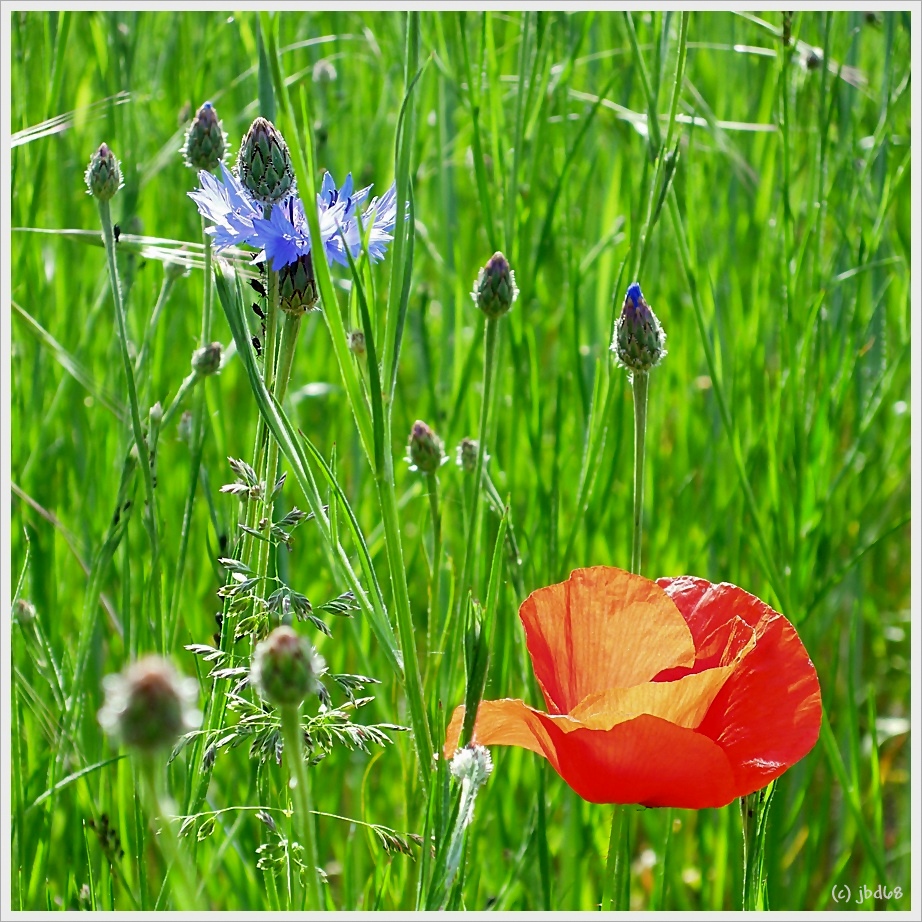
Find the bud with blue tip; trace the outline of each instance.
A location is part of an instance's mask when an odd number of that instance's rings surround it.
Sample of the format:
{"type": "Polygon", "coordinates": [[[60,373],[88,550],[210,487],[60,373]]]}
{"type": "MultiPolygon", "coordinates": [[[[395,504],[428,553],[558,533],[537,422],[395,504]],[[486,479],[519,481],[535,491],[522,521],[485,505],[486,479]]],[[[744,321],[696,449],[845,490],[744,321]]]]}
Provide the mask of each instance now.
{"type": "Polygon", "coordinates": [[[666,356],[665,343],[666,336],[658,319],[644,298],[639,283],[635,282],[628,287],[620,317],[616,323],[614,337],[610,348],[615,354],[620,364],[630,371],[636,373],[646,373],[656,366],[666,356]]]}

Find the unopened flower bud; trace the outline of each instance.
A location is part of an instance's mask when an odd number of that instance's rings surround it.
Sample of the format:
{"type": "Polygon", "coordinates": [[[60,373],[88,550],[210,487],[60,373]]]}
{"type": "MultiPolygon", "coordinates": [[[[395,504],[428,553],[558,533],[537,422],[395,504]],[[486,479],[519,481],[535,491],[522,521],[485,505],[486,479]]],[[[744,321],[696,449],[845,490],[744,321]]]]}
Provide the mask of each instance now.
{"type": "Polygon", "coordinates": [[[192,433],[193,417],[191,411],[187,410],[181,415],[178,427],[178,435],[181,441],[188,442],[191,438],[192,433]]]}
{"type": "Polygon", "coordinates": [[[410,469],[426,474],[435,473],[438,469],[447,459],[444,454],[442,442],[429,426],[424,422],[419,420],[414,423],[411,433],[408,446],[408,452],[406,460],[410,462],[410,469]]]}
{"type": "Polygon", "coordinates": [[[162,405],[158,400],[155,404],[150,407],[149,412],[149,420],[152,428],[159,426],[162,421],[164,413],[162,405]]]}
{"type": "Polygon", "coordinates": [[[478,307],[489,317],[499,317],[508,312],[518,295],[514,274],[502,252],[496,252],[480,271],[474,289],[471,294],[478,307]]]}
{"type": "Polygon", "coordinates": [[[295,261],[282,266],[278,273],[279,295],[279,306],[286,313],[299,316],[308,311],[317,310],[318,297],[311,254],[307,253],[298,257],[295,261]]]}
{"type": "Polygon", "coordinates": [[[666,337],[661,325],[654,313],[643,297],[639,283],[635,282],[628,287],[621,314],[616,324],[611,350],[615,353],[620,364],[630,371],[643,373],[648,372],[659,363],[666,354],[665,345],[666,337]]]}
{"type": "Polygon", "coordinates": [[[166,258],[163,263],[164,276],[170,281],[173,282],[184,276],[189,275],[189,268],[187,264],[177,259],[166,258]]]}
{"type": "Polygon", "coordinates": [[[15,621],[22,626],[29,624],[36,618],[36,611],[34,605],[27,600],[21,598],[16,600],[13,606],[13,616],[15,621]]]}
{"type": "Polygon", "coordinates": [[[197,376],[207,376],[216,373],[220,368],[223,352],[223,348],[220,342],[213,342],[208,345],[198,349],[193,353],[192,360],[192,367],[197,376]]]}
{"type": "Polygon", "coordinates": [[[353,354],[360,357],[366,355],[366,342],[364,332],[355,328],[348,334],[348,347],[353,354]]]}
{"type": "Polygon", "coordinates": [[[202,716],[195,706],[198,695],[198,682],[179,674],[169,661],[155,655],[149,655],[132,664],[120,674],[106,676],[103,681],[106,697],[98,718],[104,730],[126,745],[147,753],[172,746],[181,735],[198,727],[202,716]]]}
{"type": "Polygon", "coordinates": [[[282,135],[271,122],[262,117],[256,117],[243,139],[237,161],[238,179],[255,199],[266,204],[276,204],[295,191],[295,181],[288,147],[282,135]]]}
{"type": "MultiPolygon", "coordinates": [[[[479,442],[471,438],[463,438],[457,447],[456,454],[456,463],[465,473],[473,473],[476,469],[476,465],[479,448],[479,442]]],[[[488,455],[484,454],[484,462],[488,461],[488,455]]]]}
{"type": "Polygon", "coordinates": [[[227,137],[219,120],[215,109],[210,102],[205,102],[200,108],[188,129],[182,151],[186,165],[196,170],[214,170],[224,158],[227,148],[227,137]]]}
{"type": "Polygon", "coordinates": [[[319,678],[326,670],[326,664],[323,658],[306,639],[299,636],[290,626],[280,626],[271,632],[255,649],[250,671],[250,682],[269,703],[281,706],[299,705],[306,697],[319,689],[319,678]]]}
{"type": "Polygon", "coordinates": [[[85,179],[89,193],[101,201],[109,201],[123,185],[119,162],[106,144],[102,143],[91,159],[85,174],[85,179]]]}
{"type": "Polygon", "coordinates": [[[486,782],[493,769],[492,759],[488,749],[478,744],[471,744],[464,748],[457,750],[450,763],[451,774],[460,781],[468,781],[473,787],[479,787],[486,782]]]}

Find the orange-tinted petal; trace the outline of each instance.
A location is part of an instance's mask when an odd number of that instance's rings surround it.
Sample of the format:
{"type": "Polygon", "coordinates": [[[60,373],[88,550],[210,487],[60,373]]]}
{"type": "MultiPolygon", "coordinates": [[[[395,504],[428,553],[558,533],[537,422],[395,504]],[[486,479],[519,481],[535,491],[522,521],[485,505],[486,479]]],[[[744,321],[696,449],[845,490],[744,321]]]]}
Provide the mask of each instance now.
{"type": "Polygon", "coordinates": [[[590,729],[608,730],[618,724],[644,714],[658,717],[678,726],[693,729],[700,725],[720,690],[733,674],[743,659],[755,647],[756,639],[754,631],[747,627],[749,643],[736,651],[735,659],[722,666],[718,666],[669,682],[648,682],[625,689],[612,689],[586,696],[568,715],[590,729]]]}
{"type": "MultiPolygon", "coordinates": [[[[738,796],[731,767],[720,747],[707,737],[650,715],[640,716],[606,731],[588,729],[567,718],[550,716],[532,709],[519,700],[483,701],[478,711],[474,740],[483,745],[519,745],[545,756],[561,776],[582,798],[595,803],[617,803],[698,808],[723,806],[738,796]]],[[[454,753],[463,717],[463,708],[456,709],[445,746],[446,758],[454,753]]]]}
{"type": "Polygon", "coordinates": [[[715,698],[697,731],[713,739],[729,758],[740,796],[761,788],[809,752],[818,738],[821,719],[821,696],[816,671],[792,624],[756,597],[730,584],[713,585],[702,579],[683,577],[659,582],[675,601],[697,640],[716,636],[732,619],[740,618],[756,630],[756,647],[746,656],[715,698]]]}
{"type": "Polygon", "coordinates": [[[654,582],[616,568],[601,566],[574,570],[567,581],[534,591],[518,610],[526,632],[527,645],[538,681],[551,713],[566,714],[588,695],[616,687],[625,688],[645,682],[669,667],[692,667],[695,660],[692,634],[671,600],[654,582]]]}

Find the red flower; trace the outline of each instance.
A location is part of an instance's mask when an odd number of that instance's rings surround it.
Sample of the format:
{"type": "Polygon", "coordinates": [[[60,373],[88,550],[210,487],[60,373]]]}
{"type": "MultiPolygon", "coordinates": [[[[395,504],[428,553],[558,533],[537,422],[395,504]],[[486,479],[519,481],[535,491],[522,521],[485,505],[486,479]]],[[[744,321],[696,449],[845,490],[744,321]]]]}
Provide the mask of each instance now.
{"type": "MultiPolygon", "coordinates": [[[[483,745],[519,745],[546,757],[561,776],[581,797],[592,802],[692,808],[719,807],[763,787],[810,751],[818,737],[821,719],[820,691],[815,669],[791,622],[757,598],[735,586],[686,576],[652,581],[615,568],[599,567],[575,570],[567,581],[534,591],[520,607],[528,649],[549,713],[541,712],[516,699],[480,702],[473,740],[483,745]]],[[[449,758],[457,747],[464,707],[455,709],[443,753],[449,758]]]]}

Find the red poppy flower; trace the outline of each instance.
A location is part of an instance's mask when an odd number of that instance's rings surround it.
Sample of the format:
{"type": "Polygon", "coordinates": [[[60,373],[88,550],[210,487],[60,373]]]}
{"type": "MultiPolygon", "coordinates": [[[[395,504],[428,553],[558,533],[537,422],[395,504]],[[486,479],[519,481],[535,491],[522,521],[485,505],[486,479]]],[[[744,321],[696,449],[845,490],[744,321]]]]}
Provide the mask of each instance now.
{"type": "MultiPolygon", "coordinates": [[[[651,581],[613,567],[576,569],[567,581],[534,591],[519,608],[529,652],[549,713],[541,712],[516,699],[480,702],[473,740],[483,745],[519,745],[546,757],[561,776],[581,797],[592,802],[692,808],[719,807],[765,786],[810,751],[818,737],[821,718],[820,691],[815,669],[792,624],[756,597],[735,586],[686,576],[651,581]]],[[[448,730],[444,753],[451,757],[457,746],[465,708],[457,707],[448,730]]]]}

